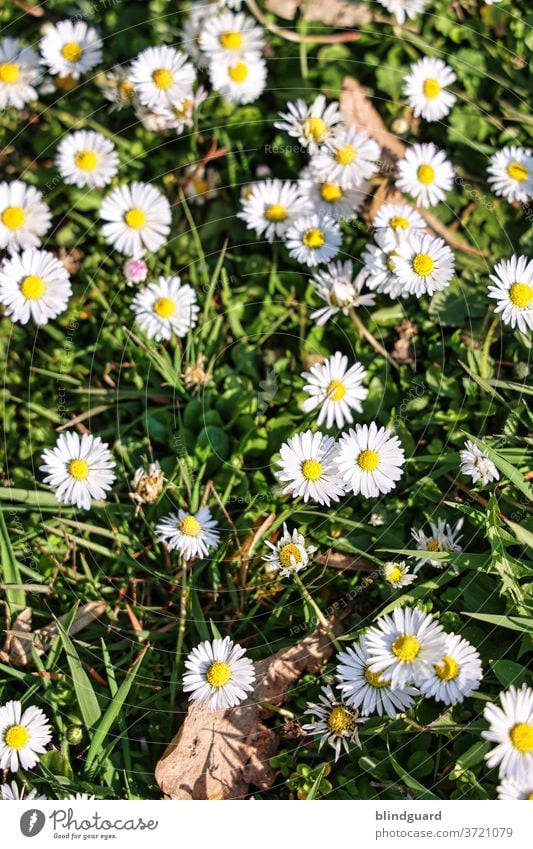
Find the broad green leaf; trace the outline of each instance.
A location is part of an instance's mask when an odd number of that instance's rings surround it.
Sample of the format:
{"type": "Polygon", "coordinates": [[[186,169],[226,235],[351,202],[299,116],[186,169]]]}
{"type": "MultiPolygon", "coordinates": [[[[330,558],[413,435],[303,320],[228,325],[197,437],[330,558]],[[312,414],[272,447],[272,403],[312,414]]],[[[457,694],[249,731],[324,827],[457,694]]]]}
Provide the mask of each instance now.
{"type": "Polygon", "coordinates": [[[82,664],[74,645],[67,632],[58,621],[57,624],[58,633],[64,649],[72,676],[72,680],[81,714],[85,725],[90,732],[101,717],[101,710],[95,693],[89,678],[82,664]]]}

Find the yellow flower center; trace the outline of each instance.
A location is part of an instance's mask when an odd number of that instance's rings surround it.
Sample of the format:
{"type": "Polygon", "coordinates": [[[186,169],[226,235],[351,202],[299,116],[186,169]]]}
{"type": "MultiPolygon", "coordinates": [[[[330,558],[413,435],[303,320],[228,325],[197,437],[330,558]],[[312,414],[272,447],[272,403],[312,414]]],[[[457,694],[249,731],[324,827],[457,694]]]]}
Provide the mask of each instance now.
{"type": "Polygon", "coordinates": [[[530,306],[533,300],[533,287],[526,283],[517,282],[512,285],[509,290],[509,297],[514,306],[521,308],[526,308],[530,306]]]}
{"type": "Polygon", "coordinates": [[[322,465],[318,461],[312,460],[307,460],[302,463],[301,471],[305,479],[309,481],[316,481],[321,477],[322,473],[322,465]]]}
{"type": "Polygon", "coordinates": [[[80,44],[75,42],[68,42],[62,47],[61,52],[62,56],[69,62],[74,63],[79,61],[82,57],[84,53],[84,50],[80,44]]]}
{"type": "Polygon", "coordinates": [[[386,579],[392,583],[396,583],[402,578],[403,572],[401,568],[397,566],[391,568],[386,577],[386,579]]]}
{"type": "Polygon", "coordinates": [[[386,264],[389,271],[394,272],[395,269],[394,258],[398,256],[398,252],[392,251],[394,252],[390,252],[387,256],[386,264]]]}
{"type": "Polygon", "coordinates": [[[94,151],[88,150],[80,150],[75,154],[74,159],[75,165],[80,169],[84,171],[92,171],[98,165],[98,155],[94,151]]]}
{"type": "Polygon", "coordinates": [[[357,463],[362,470],[366,472],[372,472],[378,467],[380,462],[378,453],[372,450],[368,449],[360,453],[357,459],[357,463]]]}
{"type": "Polygon", "coordinates": [[[357,152],[353,145],[348,144],[343,147],[338,149],[335,154],[335,158],[338,163],[343,166],[347,166],[354,162],[357,156],[357,152]]]}
{"type": "Polygon", "coordinates": [[[70,75],[60,78],[56,79],[56,85],[64,91],[69,91],[76,87],[77,81],[70,75]]]}
{"type": "Polygon", "coordinates": [[[169,70],[165,68],[161,68],[154,71],[152,75],[153,82],[158,88],[162,90],[166,90],[172,86],[174,80],[173,75],[169,70]]]}
{"type": "Polygon", "coordinates": [[[303,242],[305,246],[311,249],[317,249],[323,246],[325,242],[325,236],[323,231],[317,228],[311,228],[305,232],[303,236],[303,242]]]}
{"type": "Polygon", "coordinates": [[[326,201],[331,203],[335,202],[339,200],[343,197],[343,191],[341,187],[335,184],[331,183],[323,183],[320,189],[321,198],[326,201]]]}
{"type": "Polygon", "coordinates": [[[423,88],[423,92],[426,98],[433,99],[437,97],[441,90],[441,87],[437,80],[432,78],[429,78],[424,81],[423,88]]]}
{"type": "Polygon", "coordinates": [[[71,461],[69,464],[68,470],[71,477],[78,481],[86,480],[88,476],[89,472],[89,466],[86,460],[79,458],[71,461]]]}
{"type": "Polygon", "coordinates": [[[118,88],[118,92],[120,97],[125,100],[131,101],[134,96],[134,88],[133,83],[128,80],[124,80],[119,83],[118,88]]]}
{"type": "Polygon", "coordinates": [[[403,635],[396,638],[392,644],[391,649],[394,655],[400,660],[406,662],[411,662],[416,659],[420,651],[421,645],[418,639],[412,635],[403,635]]]}
{"type": "Polygon", "coordinates": [[[412,268],[415,273],[420,276],[425,277],[429,275],[433,272],[435,265],[434,260],[427,254],[421,253],[415,255],[412,261],[412,268]]]}
{"type": "Polygon", "coordinates": [[[346,388],[344,384],[340,381],[336,380],[332,380],[329,384],[327,388],[327,395],[329,400],[334,401],[338,401],[343,399],[346,393],[346,388]]]}
{"type": "Polygon", "coordinates": [[[287,217],[287,211],[286,207],[281,204],[268,204],[265,210],[265,217],[268,221],[275,222],[280,222],[284,221],[287,217]]]}
{"type": "Polygon", "coordinates": [[[354,714],[350,709],[342,705],[336,705],[331,711],[327,720],[328,729],[335,734],[341,734],[344,732],[352,732],[356,726],[356,722],[354,714]]]}
{"type": "Polygon", "coordinates": [[[19,207],[7,207],[2,213],[1,218],[2,222],[8,229],[15,230],[19,229],[24,223],[26,218],[26,214],[23,208],[19,207]]]}
{"type": "Polygon", "coordinates": [[[188,516],[181,520],[179,527],[181,532],[187,536],[196,537],[200,534],[201,530],[201,524],[194,516],[188,516]]]}
{"type": "Polygon", "coordinates": [[[231,678],[231,669],[227,663],[220,661],[214,661],[207,670],[206,675],[207,682],[214,688],[219,688],[227,683],[231,678]]]}
{"type": "Polygon", "coordinates": [[[319,117],[309,117],[304,122],[304,134],[306,137],[311,136],[316,143],[320,142],[327,133],[328,127],[325,121],[319,117]]]}
{"type": "Polygon", "coordinates": [[[194,188],[197,193],[202,194],[208,191],[209,187],[209,183],[206,179],[198,178],[193,181],[194,188]]]}
{"type": "Polygon", "coordinates": [[[127,225],[131,228],[136,230],[141,229],[145,225],[146,221],[146,215],[142,209],[136,208],[132,208],[125,213],[124,219],[127,225]]]}
{"type": "Polygon", "coordinates": [[[459,665],[455,659],[450,656],[445,656],[441,659],[441,663],[434,667],[437,675],[442,681],[449,681],[453,680],[458,676],[460,669],[459,665]]]}
{"type": "Polygon", "coordinates": [[[45,281],[39,276],[29,275],[22,279],[20,290],[24,297],[31,300],[38,299],[42,297],[46,289],[45,281]]]}
{"type": "Polygon", "coordinates": [[[236,83],[243,83],[247,79],[248,75],[248,68],[244,63],[240,62],[235,65],[228,67],[228,74],[232,81],[236,83]]]}
{"type": "Polygon", "coordinates": [[[297,545],[291,543],[283,546],[279,553],[279,559],[282,565],[287,568],[291,566],[293,562],[299,564],[302,560],[301,553],[297,545]]]}
{"type": "Polygon", "coordinates": [[[19,79],[20,73],[19,67],[13,63],[8,62],[0,64],[0,81],[5,84],[14,84],[19,79]]]}
{"type": "Polygon", "coordinates": [[[9,748],[18,750],[26,746],[30,739],[30,735],[26,727],[15,724],[8,728],[5,733],[4,740],[5,743],[9,748]]]}
{"type": "Polygon", "coordinates": [[[440,543],[437,539],[433,539],[427,542],[426,549],[428,551],[440,551],[440,543]]]}
{"type": "Polygon", "coordinates": [[[394,229],[407,229],[409,226],[409,220],[402,216],[393,216],[390,220],[390,226],[394,229]]]}
{"type": "Polygon", "coordinates": [[[519,182],[523,182],[527,179],[529,174],[526,166],[521,162],[515,162],[510,163],[507,167],[507,172],[510,177],[515,180],[519,182]]]}
{"type": "Polygon", "coordinates": [[[162,318],[168,318],[174,314],[176,309],[174,301],[169,298],[161,297],[156,300],[154,304],[154,310],[157,315],[162,318]]]}
{"type": "Polygon", "coordinates": [[[243,38],[241,32],[231,31],[220,34],[219,41],[221,46],[228,50],[237,50],[241,48],[243,43],[243,38]]]}
{"type": "Polygon", "coordinates": [[[513,746],[520,752],[525,754],[528,753],[533,752],[533,725],[526,723],[518,723],[513,726],[509,735],[513,746]]]}
{"type": "Polygon", "coordinates": [[[370,667],[366,666],[364,672],[364,676],[367,683],[373,687],[378,688],[388,687],[390,684],[390,680],[387,680],[381,677],[381,673],[374,672],[370,671],[370,667]]]}
{"type": "Polygon", "coordinates": [[[424,185],[429,185],[434,182],[435,178],[435,172],[432,166],[427,164],[423,164],[418,167],[417,172],[417,176],[419,181],[424,185]]]}
{"type": "Polygon", "coordinates": [[[533,801],[533,792],[530,792],[526,798],[528,800],[529,800],[533,801]]]}

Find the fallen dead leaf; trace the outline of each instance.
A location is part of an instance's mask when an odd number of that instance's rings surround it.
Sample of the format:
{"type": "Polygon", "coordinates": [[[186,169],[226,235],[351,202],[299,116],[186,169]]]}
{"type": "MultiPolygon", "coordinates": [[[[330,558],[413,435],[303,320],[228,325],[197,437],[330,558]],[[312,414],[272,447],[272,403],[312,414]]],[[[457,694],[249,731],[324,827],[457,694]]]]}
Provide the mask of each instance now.
{"type": "Polygon", "coordinates": [[[265,7],[271,12],[286,20],[293,20],[299,10],[304,20],[311,21],[319,21],[327,25],[337,27],[348,27],[368,23],[373,19],[369,7],[354,0],[330,0],[326,3],[322,0],[266,0],[265,7]]]}
{"type": "Polygon", "coordinates": [[[369,560],[360,556],[356,556],[337,551],[331,550],[322,555],[312,559],[316,562],[327,567],[345,571],[374,571],[375,565],[369,560]]]}
{"type": "Polygon", "coordinates": [[[416,351],[411,341],[417,334],[418,330],[417,326],[405,318],[395,329],[398,334],[398,338],[395,343],[393,348],[392,355],[399,363],[406,363],[414,366],[416,362],[416,351]]]}
{"type": "MultiPolygon", "coordinates": [[[[278,746],[278,735],[262,721],[269,712],[250,699],[236,708],[212,712],[191,702],[185,721],[157,764],[155,774],[158,784],[167,799],[196,800],[236,799],[245,797],[251,785],[263,789],[273,786],[276,774],[268,762],[278,746]]],[[[295,646],[281,650],[274,655],[255,664],[257,683],[253,698],[278,706],[286,699],[289,687],[306,671],[317,672],[334,651],[327,633],[319,627],[295,646]]],[[[340,630],[338,623],[331,623],[335,630],[340,630]]]]}

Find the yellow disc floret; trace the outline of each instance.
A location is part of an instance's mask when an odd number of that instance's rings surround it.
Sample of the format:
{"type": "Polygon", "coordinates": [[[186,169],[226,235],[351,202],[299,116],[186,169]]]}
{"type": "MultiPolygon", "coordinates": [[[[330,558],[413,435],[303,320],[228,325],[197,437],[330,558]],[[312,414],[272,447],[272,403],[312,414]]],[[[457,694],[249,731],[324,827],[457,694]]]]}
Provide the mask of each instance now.
{"type": "Polygon", "coordinates": [[[199,521],[193,516],[188,516],[180,521],[179,528],[182,533],[188,536],[196,537],[200,534],[201,530],[201,525],[199,521]]]}
{"type": "Polygon", "coordinates": [[[336,705],[331,711],[327,719],[327,725],[329,730],[334,734],[341,734],[344,732],[352,732],[356,725],[356,718],[354,712],[345,706],[341,705],[336,705]]]}
{"type": "Polygon", "coordinates": [[[435,173],[434,169],[431,165],[423,164],[418,167],[417,172],[417,176],[419,181],[424,185],[429,185],[433,183],[435,179],[435,173]]]}
{"type": "Polygon", "coordinates": [[[421,647],[419,640],[413,635],[401,635],[395,639],[391,646],[391,649],[394,655],[400,660],[406,662],[413,662],[419,654],[421,647]]]}
{"type": "Polygon", "coordinates": [[[311,481],[316,481],[321,477],[322,473],[322,465],[318,461],[314,460],[307,460],[302,463],[301,470],[302,474],[306,480],[311,481]]]}
{"type": "Polygon", "coordinates": [[[435,265],[434,261],[430,255],[423,253],[415,255],[412,260],[412,268],[415,273],[420,276],[425,277],[429,275],[433,272],[435,265]]]}
{"type": "Polygon", "coordinates": [[[227,663],[220,661],[214,661],[209,667],[206,673],[206,680],[213,688],[219,688],[227,684],[231,677],[231,669],[227,663]]]}
{"type": "Polygon", "coordinates": [[[77,481],[81,481],[86,480],[89,474],[89,466],[86,460],[80,458],[71,460],[68,467],[69,474],[77,481]]]}
{"type": "Polygon", "coordinates": [[[409,223],[408,219],[402,216],[393,216],[390,220],[390,225],[394,230],[399,229],[406,229],[409,227],[409,223]]]}
{"type": "Polygon", "coordinates": [[[336,202],[342,198],[344,193],[341,187],[336,184],[327,182],[322,184],[320,190],[320,194],[323,200],[330,203],[336,202]]]}
{"type": "Polygon", "coordinates": [[[45,281],[40,276],[30,275],[23,278],[20,286],[20,290],[24,297],[30,300],[38,299],[42,297],[46,289],[45,281]]]}
{"type": "Polygon", "coordinates": [[[319,248],[323,246],[325,242],[325,235],[323,231],[317,228],[310,228],[304,233],[303,238],[303,242],[306,247],[314,250],[319,248]]]}
{"type": "Polygon", "coordinates": [[[379,457],[378,452],[368,449],[361,452],[357,458],[357,463],[362,470],[366,472],[373,472],[379,465],[379,457]]]}
{"type": "Polygon", "coordinates": [[[97,165],[99,160],[98,156],[94,151],[88,150],[80,150],[75,154],[74,159],[75,165],[80,169],[84,171],[92,171],[97,165]]]}
{"type": "Polygon", "coordinates": [[[275,222],[283,222],[287,217],[287,211],[286,207],[281,204],[274,203],[267,206],[265,210],[265,217],[268,221],[275,222]]]}
{"type": "Polygon", "coordinates": [[[146,223],[147,217],[143,210],[136,208],[132,208],[126,212],[124,218],[126,223],[130,228],[138,230],[142,228],[146,223]]]}
{"type": "Polygon", "coordinates": [[[222,47],[228,50],[237,50],[241,48],[243,43],[243,38],[241,33],[236,31],[227,31],[229,32],[222,33],[219,37],[219,41],[222,47]]]}
{"type": "Polygon", "coordinates": [[[533,303],[533,286],[526,283],[517,282],[512,285],[509,290],[509,297],[514,306],[522,309],[527,308],[533,303]]]}
{"type": "Polygon", "coordinates": [[[176,310],[176,306],[173,300],[169,298],[165,297],[161,297],[156,300],[154,304],[154,310],[157,315],[161,318],[169,318],[174,314],[176,310]]]}
{"type": "Polygon", "coordinates": [[[174,80],[173,74],[169,70],[165,68],[155,70],[152,74],[152,78],[154,83],[158,88],[162,90],[166,90],[170,88],[173,84],[174,80]]]}
{"type": "Polygon", "coordinates": [[[26,218],[26,214],[23,208],[14,206],[12,207],[7,207],[2,213],[1,218],[2,222],[8,229],[15,230],[19,229],[24,223],[26,218]]]}
{"type": "Polygon", "coordinates": [[[19,68],[16,64],[9,62],[0,63],[0,81],[5,84],[13,84],[17,82],[19,78],[20,74],[19,68]]]}
{"type": "Polygon", "coordinates": [[[372,672],[367,665],[364,670],[364,677],[367,683],[373,687],[378,688],[388,687],[390,684],[390,680],[382,678],[381,673],[377,672],[372,672]]]}
{"type": "Polygon", "coordinates": [[[517,723],[512,728],[509,733],[510,738],[513,745],[518,751],[525,754],[533,752],[533,725],[526,723],[517,723]]]}
{"type": "Polygon", "coordinates": [[[232,81],[239,84],[245,82],[248,76],[249,71],[247,67],[244,63],[240,62],[235,65],[228,67],[228,74],[232,81]]]}
{"type": "Polygon", "coordinates": [[[16,724],[9,727],[5,733],[4,738],[4,742],[9,748],[18,750],[26,746],[29,741],[30,737],[28,729],[21,725],[16,724]]]}
{"type": "Polygon", "coordinates": [[[507,167],[507,172],[510,177],[515,180],[519,182],[523,182],[528,178],[529,174],[528,170],[524,163],[515,161],[510,163],[507,167]]]}
{"type": "Polygon", "coordinates": [[[444,656],[439,664],[434,667],[437,675],[442,681],[452,681],[457,677],[460,671],[459,665],[453,657],[449,656],[444,656]]]}
{"type": "Polygon", "coordinates": [[[62,47],[61,52],[63,58],[72,63],[78,62],[82,57],[84,53],[83,47],[79,43],[73,42],[68,42],[62,47]]]}
{"type": "Polygon", "coordinates": [[[319,143],[327,133],[328,127],[326,123],[322,118],[312,116],[304,120],[304,135],[307,137],[311,136],[315,142],[319,143]]]}
{"type": "Polygon", "coordinates": [[[423,92],[426,98],[431,99],[435,99],[439,94],[441,90],[441,86],[437,80],[433,78],[429,78],[424,81],[423,86],[423,92]]]}
{"type": "Polygon", "coordinates": [[[280,563],[286,568],[290,568],[293,564],[298,564],[302,562],[302,556],[300,550],[297,545],[290,543],[282,547],[279,552],[279,557],[280,563]]]}
{"type": "Polygon", "coordinates": [[[332,380],[329,384],[327,388],[327,394],[328,400],[335,401],[339,401],[343,399],[346,394],[346,388],[344,384],[340,381],[336,380],[332,380]]]}

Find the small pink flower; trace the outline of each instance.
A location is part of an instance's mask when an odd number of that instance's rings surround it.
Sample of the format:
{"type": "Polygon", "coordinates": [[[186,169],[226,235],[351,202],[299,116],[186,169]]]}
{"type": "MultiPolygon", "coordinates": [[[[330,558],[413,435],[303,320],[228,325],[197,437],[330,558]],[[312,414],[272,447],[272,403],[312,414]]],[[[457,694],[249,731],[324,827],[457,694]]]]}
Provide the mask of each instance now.
{"type": "Polygon", "coordinates": [[[124,264],[123,271],[128,283],[141,283],[146,280],[148,273],[148,265],[141,259],[132,258],[127,260],[124,264]]]}

